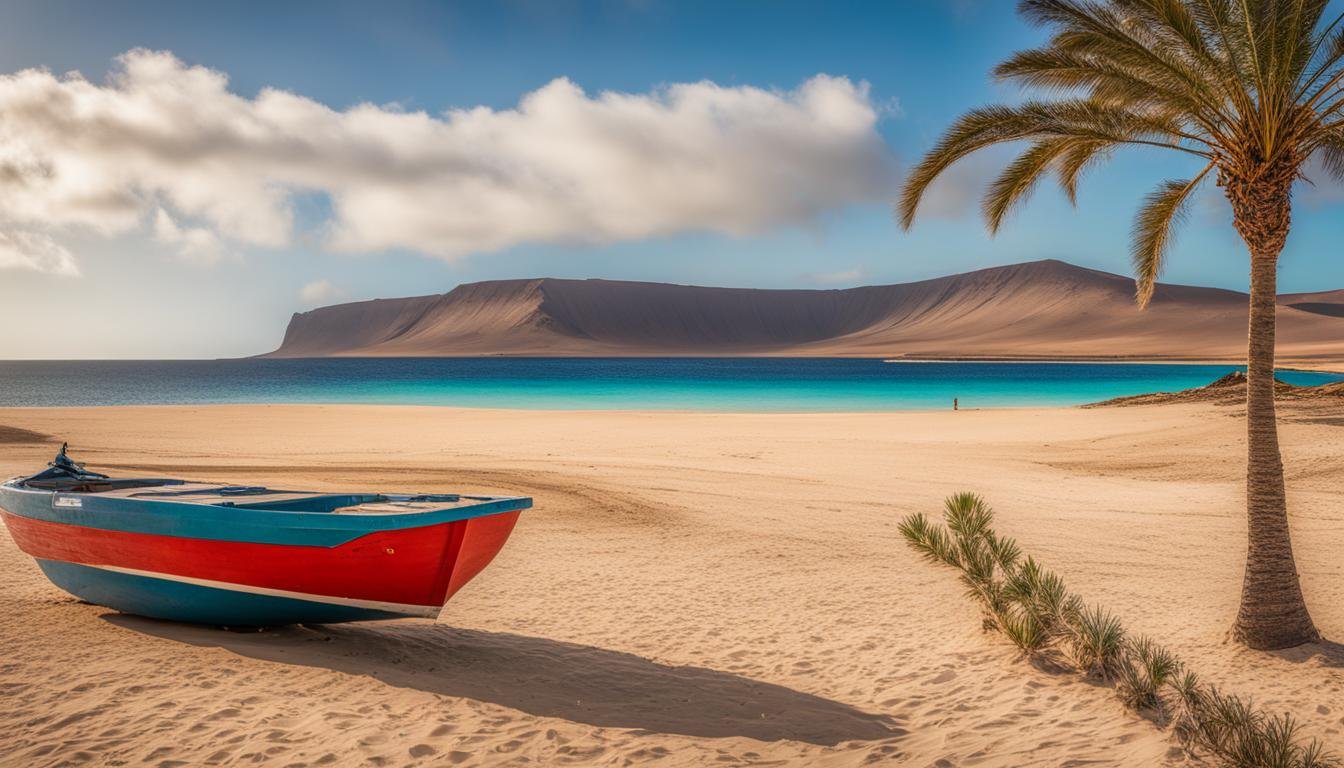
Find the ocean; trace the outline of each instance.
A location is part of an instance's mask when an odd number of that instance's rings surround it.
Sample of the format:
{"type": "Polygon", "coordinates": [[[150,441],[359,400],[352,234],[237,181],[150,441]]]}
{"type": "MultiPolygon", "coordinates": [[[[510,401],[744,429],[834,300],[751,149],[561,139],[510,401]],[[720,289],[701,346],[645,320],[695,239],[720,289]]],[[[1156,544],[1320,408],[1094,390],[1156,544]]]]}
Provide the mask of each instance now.
{"type": "MultiPolygon", "coordinates": [[[[1124,395],[1179,390],[1208,383],[1237,368],[1229,365],[1058,363],[885,362],[871,359],[697,358],[502,358],[416,359],[253,359],[202,361],[0,361],[0,406],[75,406],[156,404],[287,403],[382,403],[494,408],[587,410],[627,409],[762,412],[827,412],[947,409],[957,397],[962,408],[1078,405],[1124,395]]],[[[1295,384],[1317,384],[1344,379],[1344,375],[1281,370],[1280,377],[1295,384]]]]}

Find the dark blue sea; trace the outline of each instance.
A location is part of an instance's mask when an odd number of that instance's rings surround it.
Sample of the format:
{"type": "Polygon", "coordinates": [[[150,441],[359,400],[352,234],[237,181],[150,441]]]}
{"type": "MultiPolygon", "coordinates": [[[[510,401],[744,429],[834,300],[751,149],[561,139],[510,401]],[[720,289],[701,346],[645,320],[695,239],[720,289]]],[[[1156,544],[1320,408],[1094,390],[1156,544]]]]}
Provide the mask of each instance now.
{"type": "MultiPolygon", "coordinates": [[[[954,397],[965,408],[1075,405],[1120,396],[1201,386],[1237,368],[1224,365],[1050,363],[889,362],[863,359],[674,359],[474,358],[470,359],[250,359],[207,361],[0,361],[0,406],[250,403],[383,403],[529,409],[613,409],[784,412],[869,411],[949,408],[954,397]]],[[[1280,377],[1295,384],[1315,384],[1344,379],[1344,375],[1281,370],[1280,377]]]]}

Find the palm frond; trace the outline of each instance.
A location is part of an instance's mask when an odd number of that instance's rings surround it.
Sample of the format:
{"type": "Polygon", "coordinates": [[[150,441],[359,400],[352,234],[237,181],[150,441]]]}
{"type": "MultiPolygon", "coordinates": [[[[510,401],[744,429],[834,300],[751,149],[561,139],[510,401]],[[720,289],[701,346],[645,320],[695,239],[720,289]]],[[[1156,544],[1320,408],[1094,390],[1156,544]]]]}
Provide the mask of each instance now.
{"type": "Polygon", "coordinates": [[[1125,632],[1117,617],[1099,606],[1082,610],[1074,619],[1074,623],[1067,627],[1069,634],[1069,653],[1076,666],[1085,674],[1110,680],[1115,676],[1124,651],[1125,632]]]}
{"type": "Polygon", "coordinates": [[[1136,298],[1140,307],[1146,307],[1150,300],[1173,240],[1175,226],[1182,220],[1191,194],[1214,167],[1212,163],[1193,179],[1180,181],[1168,180],[1147,197],[1132,227],[1132,261],[1136,276],[1136,298]]]}
{"type": "Polygon", "coordinates": [[[1137,710],[1148,709],[1163,710],[1161,692],[1179,672],[1181,665],[1170,652],[1145,636],[1127,641],[1126,652],[1119,666],[1117,681],[1117,692],[1127,707],[1137,710]]]}
{"type": "Polygon", "coordinates": [[[1206,106],[1176,83],[1150,75],[1107,59],[1078,50],[1078,46],[1054,45],[1048,47],[1020,51],[994,69],[997,79],[1014,81],[1027,87],[1057,91],[1063,93],[1082,92],[1095,101],[1134,109],[1146,108],[1189,117],[1189,121],[1207,133],[1213,122],[1201,118],[1206,106]]]}
{"type": "Polygon", "coordinates": [[[974,152],[998,144],[1029,139],[1039,141],[1069,138],[1087,142],[1152,146],[1174,150],[1209,159],[1211,155],[1206,151],[1184,145],[1185,133],[1178,122],[1157,114],[1146,114],[1087,99],[1071,99],[1051,101],[1033,101],[1014,106],[995,106],[974,110],[959,119],[912,170],[906,180],[898,206],[899,222],[907,229],[912,225],[921,199],[934,180],[956,162],[974,152]]]}
{"type": "Polygon", "coordinates": [[[898,529],[909,545],[922,555],[926,560],[960,568],[956,550],[946,531],[942,526],[931,523],[923,513],[915,513],[903,519],[898,525],[898,529]]]}
{"type": "Polygon", "coordinates": [[[1115,146],[1111,143],[1102,141],[1077,141],[1056,163],[1060,186],[1071,205],[1077,205],[1077,189],[1081,178],[1090,167],[1108,158],[1110,150],[1115,146]]]}
{"type": "Polygon", "coordinates": [[[1160,45],[1151,33],[1155,27],[1132,24],[1124,3],[1105,3],[1075,0],[1020,0],[1019,10],[1027,20],[1061,30],[1052,40],[1052,45],[1105,58],[1156,83],[1166,83],[1174,90],[1188,94],[1202,105],[1199,110],[1207,119],[1227,121],[1230,116],[1224,109],[1225,98],[1217,97],[1225,79],[1212,65],[1215,60],[1204,57],[1181,56],[1171,46],[1160,45]]]}
{"type": "Polygon", "coordinates": [[[1055,138],[1036,142],[1005,168],[989,187],[982,203],[982,210],[991,234],[997,233],[1005,217],[1012,208],[1027,199],[1038,181],[1049,172],[1053,164],[1070,150],[1076,140],[1069,138],[1055,138]]]}
{"type": "Polygon", "coordinates": [[[1022,139],[1035,132],[1035,125],[1027,120],[1020,110],[1004,106],[995,106],[975,110],[959,118],[930,151],[911,171],[906,180],[898,206],[898,216],[902,227],[908,229],[912,226],[919,203],[925,192],[935,179],[956,162],[974,152],[996,144],[1022,139]]]}
{"type": "Polygon", "coordinates": [[[1344,135],[1325,142],[1316,150],[1322,168],[1335,181],[1344,182],[1344,135]]]}
{"type": "Polygon", "coordinates": [[[1001,612],[999,620],[1004,635],[1026,654],[1032,654],[1041,650],[1049,640],[1049,634],[1044,626],[1032,614],[1016,610],[1005,610],[1001,612]]]}
{"type": "Polygon", "coordinates": [[[984,536],[993,520],[993,512],[985,500],[977,494],[968,492],[951,495],[945,502],[944,517],[948,527],[959,539],[974,540],[984,536]]]}
{"type": "Polygon", "coordinates": [[[1021,553],[1021,549],[1014,539],[1006,537],[1000,537],[991,532],[985,537],[989,549],[1001,571],[1007,574],[1016,570],[1021,553]]]}
{"type": "Polygon", "coordinates": [[[1344,12],[1340,13],[1322,30],[1315,36],[1311,45],[1312,51],[1311,58],[1306,71],[1301,78],[1296,97],[1310,106],[1318,103],[1330,94],[1332,85],[1338,83],[1337,77],[1344,62],[1344,23],[1344,12]]]}

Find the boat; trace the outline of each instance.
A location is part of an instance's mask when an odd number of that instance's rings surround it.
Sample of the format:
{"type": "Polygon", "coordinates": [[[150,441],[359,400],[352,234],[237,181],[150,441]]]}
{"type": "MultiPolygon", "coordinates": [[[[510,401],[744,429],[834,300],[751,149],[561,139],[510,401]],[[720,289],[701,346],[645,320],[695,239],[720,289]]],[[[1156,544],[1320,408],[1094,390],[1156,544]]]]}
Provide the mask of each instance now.
{"type": "Polygon", "coordinates": [[[32,557],[53,584],[85,602],[147,617],[230,627],[248,627],[438,616],[449,598],[488,565],[504,545],[530,498],[439,494],[316,493],[158,478],[115,478],[89,471],[69,458],[65,444],[44,472],[0,484],[0,515],[19,549],[32,557]]]}

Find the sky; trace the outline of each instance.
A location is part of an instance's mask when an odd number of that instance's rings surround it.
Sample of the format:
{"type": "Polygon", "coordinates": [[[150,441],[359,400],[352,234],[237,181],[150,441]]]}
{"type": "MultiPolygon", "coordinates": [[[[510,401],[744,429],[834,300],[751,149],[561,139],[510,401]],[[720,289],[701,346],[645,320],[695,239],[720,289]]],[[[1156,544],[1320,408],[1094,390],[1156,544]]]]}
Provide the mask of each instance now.
{"type": "MultiPolygon", "coordinates": [[[[1004,0],[902,0],[898,2],[611,1],[178,3],[0,2],[0,358],[213,358],[260,354],[278,346],[290,314],[330,303],[446,292],[466,281],[543,276],[645,280],[719,286],[833,288],[908,281],[1046,257],[1127,274],[1128,229],[1141,197],[1165,178],[1186,178],[1198,169],[1172,153],[1131,151],[1085,178],[1076,210],[1045,184],[992,239],[977,212],[984,179],[1006,161],[1002,151],[967,159],[934,187],[912,232],[900,231],[891,210],[903,174],[962,111],[1023,96],[1017,86],[994,83],[988,73],[997,61],[1042,39],[1004,0]]],[[[1279,281],[1284,292],[1344,288],[1344,191],[1322,182],[1300,188],[1279,281]]],[[[1246,289],[1247,261],[1225,203],[1211,184],[1197,201],[1169,260],[1163,281],[1246,289]]]]}

